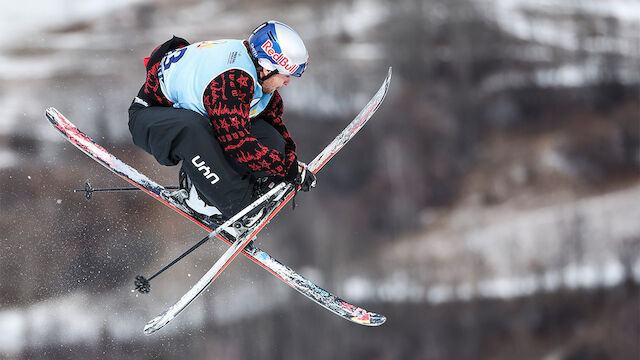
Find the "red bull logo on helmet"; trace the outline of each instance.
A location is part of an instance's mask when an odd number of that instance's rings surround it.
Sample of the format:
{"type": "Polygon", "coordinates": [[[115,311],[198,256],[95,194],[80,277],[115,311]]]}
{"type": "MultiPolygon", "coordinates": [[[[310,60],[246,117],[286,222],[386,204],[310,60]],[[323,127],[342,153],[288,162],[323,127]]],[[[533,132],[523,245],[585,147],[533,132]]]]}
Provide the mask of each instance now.
{"type": "Polygon", "coordinates": [[[271,40],[267,40],[261,47],[263,51],[275,61],[278,65],[282,66],[285,70],[291,74],[293,74],[300,65],[290,62],[292,61],[282,53],[277,53],[273,48],[273,44],[271,40]]]}

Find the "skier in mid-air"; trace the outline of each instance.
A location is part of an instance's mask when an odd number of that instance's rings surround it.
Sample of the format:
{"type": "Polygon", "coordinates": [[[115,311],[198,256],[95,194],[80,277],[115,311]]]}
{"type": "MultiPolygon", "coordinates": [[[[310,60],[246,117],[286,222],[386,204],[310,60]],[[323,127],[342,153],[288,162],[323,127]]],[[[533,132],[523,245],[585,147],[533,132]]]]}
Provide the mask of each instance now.
{"type": "MultiPolygon", "coordinates": [[[[161,329],[176,317],[206,289],[239,254],[246,255],[278,278],[320,305],[347,320],[366,326],[379,326],[387,320],[385,316],[364,310],[326,291],[250,243],[265,225],[293,197],[298,188],[307,191],[315,185],[315,174],[361,130],[380,106],[388,91],[391,79],[391,67],[380,88],[359,113],[307,166],[297,160],[295,145],[282,121],[282,100],[277,90],[291,81],[291,76],[300,76],[307,65],[308,54],[298,34],[284,24],[271,21],[260,25],[247,40],[223,40],[202,42],[191,45],[185,40],[175,37],[156,48],[146,60],[147,80],[129,108],[129,126],[135,143],[154,156],[162,164],[175,165],[182,161],[180,189],[173,193],[120,160],[81,131],[61,113],[51,106],[45,113],[48,120],[69,142],[108,169],[150,195],[199,224],[211,233],[149,278],[137,275],[134,288],[142,293],[150,292],[150,281],[214,236],[231,245],[195,285],[170,307],[145,325],[144,332],[148,335],[161,329]]],[[[85,189],[87,200],[96,191],[109,191],[130,189],[95,189],[87,182],[85,189]]]]}
{"type": "MultiPolygon", "coordinates": [[[[275,183],[283,181],[299,185],[304,192],[315,186],[315,176],[296,156],[296,146],[282,120],[283,103],[278,89],[289,84],[292,77],[300,77],[307,66],[309,55],[300,36],[287,25],[276,21],[269,21],[258,26],[246,40],[225,40],[207,41],[191,44],[182,38],[174,37],[156,48],[149,57],[145,58],[146,80],[129,109],[129,128],[135,144],[154,156],[161,165],[176,165],[182,161],[180,172],[180,186],[186,205],[201,215],[226,220],[243,209],[275,183]]],[[[259,214],[249,214],[258,219],[259,214]]]]}

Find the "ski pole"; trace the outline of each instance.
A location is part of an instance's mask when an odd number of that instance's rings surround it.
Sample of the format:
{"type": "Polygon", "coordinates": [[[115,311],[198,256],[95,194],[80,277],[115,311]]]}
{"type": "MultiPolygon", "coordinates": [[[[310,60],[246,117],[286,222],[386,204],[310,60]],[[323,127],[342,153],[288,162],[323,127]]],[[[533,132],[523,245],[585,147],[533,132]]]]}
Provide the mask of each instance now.
{"type": "Polygon", "coordinates": [[[150,281],[157,276],[172,266],[193,251],[199,247],[211,238],[211,235],[209,234],[189,249],[183,253],[167,265],[158,271],[148,278],[141,275],[137,275],[134,282],[135,288],[132,292],[136,290],[141,293],[146,293],[150,292],[150,281]]]}
{"type": "MultiPolygon", "coordinates": [[[[235,223],[248,213],[273,197],[281,191],[285,192],[290,189],[289,185],[284,185],[284,183],[280,183],[252,203],[217,227],[201,240],[170,263],[147,279],[141,275],[137,275],[134,282],[135,288],[133,291],[137,290],[141,293],[146,293],[150,292],[150,281],[158,275],[166,270],[207,241],[212,237],[217,235],[223,229],[229,226],[234,226],[235,223]]],[[[234,257],[238,254],[236,253],[231,256],[234,257]]],[[[239,238],[235,240],[239,242],[239,238]]]]}
{"type": "MultiPolygon", "coordinates": [[[[108,192],[131,191],[138,191],[142,189],[135,187],[130,187],[108,188],[93,188],[89,180],[86,180],[84,189],[74,189],[73,191],[74,193],[81,192],[85,192],[85,198],[89,201],[92,197],[94,192],[108,192]]],[[[174,190],[180,188],[177,186],[166,186],[165,189],[169,189],[174,190]]]]}

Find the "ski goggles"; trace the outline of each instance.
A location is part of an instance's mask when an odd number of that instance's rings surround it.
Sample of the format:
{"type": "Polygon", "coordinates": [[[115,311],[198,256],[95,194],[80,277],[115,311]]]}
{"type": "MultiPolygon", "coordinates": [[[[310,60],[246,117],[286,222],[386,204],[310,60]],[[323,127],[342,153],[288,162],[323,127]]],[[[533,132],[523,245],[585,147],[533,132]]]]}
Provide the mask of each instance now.
{"type": "Polygon", "coordinates": [[[277,72],[279,74],[290,75],[296,77],[300,77],[305,70],[307,66],[308,62],[299,65],[295,65],[295,67],[291,66],[284,66],[280,64],[276,64],[269,60],[264,58],[258,60],[259,64],[268,70],[277,72]]]}
{"type": "Polygon", "coordinates": [[[298,66],[291,75],[295,77],[300,77],[305,70],[307,65],[307,63],[303,63],[305,64],[298,65],[298,66]]]}

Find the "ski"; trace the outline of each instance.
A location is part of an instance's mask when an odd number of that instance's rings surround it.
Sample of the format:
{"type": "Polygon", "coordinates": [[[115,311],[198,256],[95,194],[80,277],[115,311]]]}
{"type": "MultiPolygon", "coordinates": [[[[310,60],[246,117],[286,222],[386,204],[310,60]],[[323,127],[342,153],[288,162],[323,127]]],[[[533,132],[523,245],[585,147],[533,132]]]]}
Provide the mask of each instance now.
{"type": "MultiPolygon", "coordinates": [[[[275,208],[249,232],[236,241],[238,248],[232,247],[231,259],[241,252],[286,283],[321,306],[346,319],[358,324],[370,326],[379,326],[387,320],[384,316],[364,310],[341,299],[306,279],[265,252],[254,246],[246,247],[240,246],[248,243],[293,196],[294,192],[290,185],[282,185],[277,191],[286,194],[275,208]]],[[[190,210],[168,196],[169,191],[115,157],[82,132],[53,107],[46,110],[46,116],[53,126],[73,144],[93,159],[124,179],[198,224],[209,232],[215,232],[216,226],[206,220],[198,220],[190,210]]],[[[391,67],[388,74],[379,90],[356,117],[309,165],[310,170],[315,173],[327,163],[366,123],[379,107],[387,93],[391,77],[391,67]]],[[[181,303],[176,308],[180,311],[193,301],[220,272],[214,269],[222,266],[215,266],[186,294],[176,304],[181,303]]],[[[150,334],[167,324],[168,321],[160,326],[145,327],[145,333],[150,334]]],[[[232,241],[217,233],[218,238],[232,245],[232,241]]]]}

